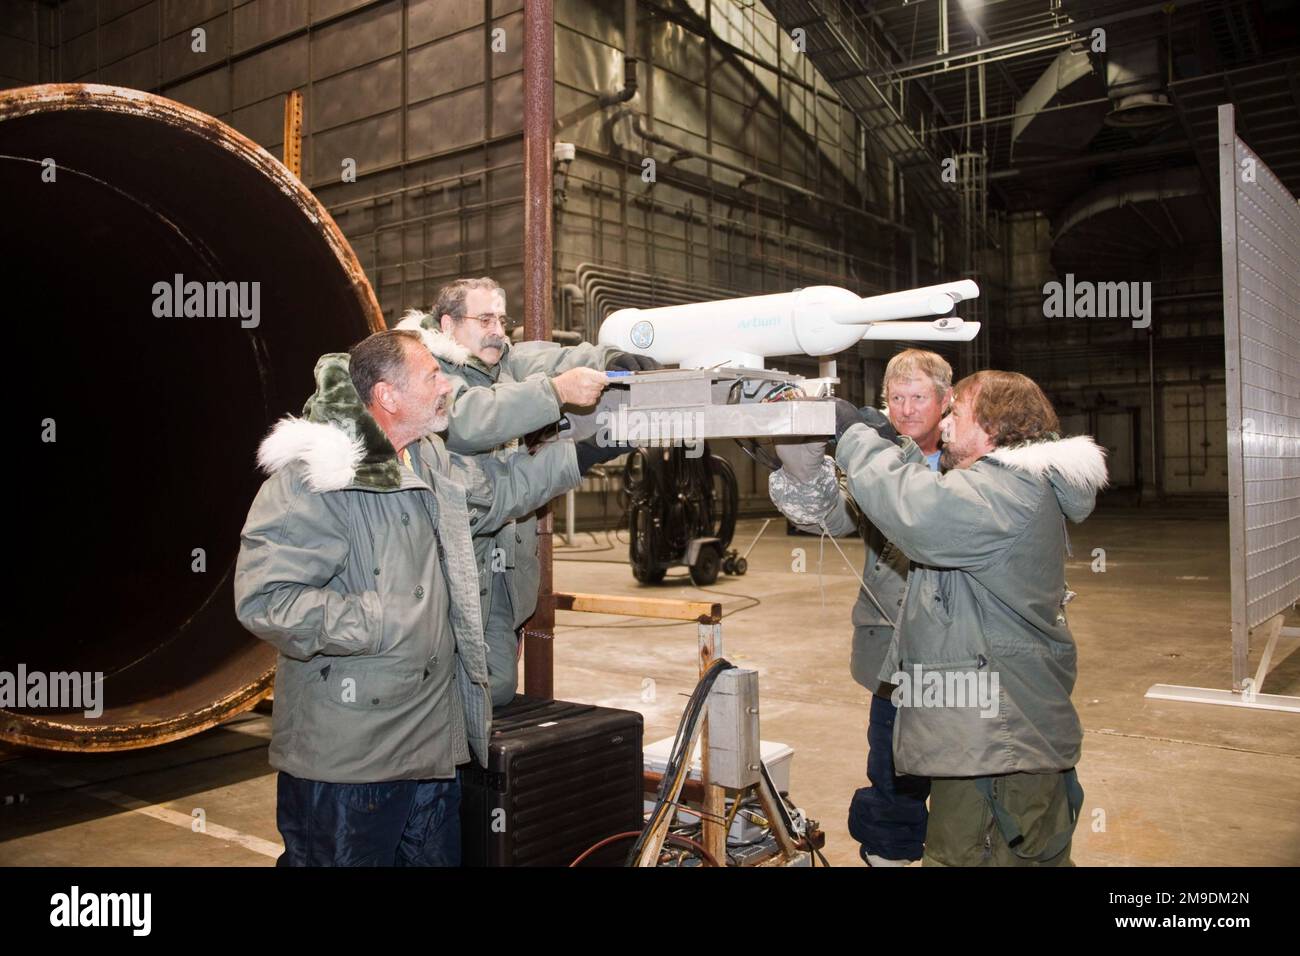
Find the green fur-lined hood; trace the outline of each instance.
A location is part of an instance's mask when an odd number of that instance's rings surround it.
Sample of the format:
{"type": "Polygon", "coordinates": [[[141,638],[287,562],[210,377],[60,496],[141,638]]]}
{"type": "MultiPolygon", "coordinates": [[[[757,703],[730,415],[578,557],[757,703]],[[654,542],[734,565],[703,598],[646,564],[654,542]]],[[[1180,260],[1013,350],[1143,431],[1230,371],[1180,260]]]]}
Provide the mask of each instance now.
{"type": "Polygon", "coordinates": [[[380,427],[363,405],[351,380],[348,353],[328,353],[318,359],[314,371],[316,390],[304,405],[301,419],[288,415],[275,425],[259,447],[258,463],[269,475],[295,460],[304,464],[308,486],[314,491],[338,490],[353,485],[380,490],[395,490],[403,484],[396,451],[380,427]]]}

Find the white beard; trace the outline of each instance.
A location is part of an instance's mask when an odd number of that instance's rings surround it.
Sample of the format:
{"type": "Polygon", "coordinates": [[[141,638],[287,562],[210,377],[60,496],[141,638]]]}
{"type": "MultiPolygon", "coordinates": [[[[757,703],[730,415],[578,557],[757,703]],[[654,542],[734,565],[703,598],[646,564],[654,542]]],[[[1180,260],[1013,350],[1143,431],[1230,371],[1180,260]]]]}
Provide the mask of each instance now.
{"type": "Polygon", "coordinates": [[[429,409],[428,417],[424,421],[424,429],[423,434],[437,434],[446,430],[450,423],[450,408],[451,396],[447,395],[429,409]]]}

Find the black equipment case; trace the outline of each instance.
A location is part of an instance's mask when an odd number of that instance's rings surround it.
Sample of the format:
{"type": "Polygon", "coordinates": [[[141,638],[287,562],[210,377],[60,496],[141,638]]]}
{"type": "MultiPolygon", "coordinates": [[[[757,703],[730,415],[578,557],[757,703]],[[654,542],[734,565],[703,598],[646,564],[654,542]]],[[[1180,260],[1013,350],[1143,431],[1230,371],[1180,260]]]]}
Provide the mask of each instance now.
{"type": "MultiPolygon", "coordinates": [[[[566,866],[587,849],[603,839],[625,831],[639,831],[643,825],[643,716],[637,712],[519,696],[494,712],[487,770],[472,762],[462,775],[462,857],[464,866],[566,866]]],[[[590,856],[583,865],[621,865],[631,844],[630,837],[590,856]]]]}

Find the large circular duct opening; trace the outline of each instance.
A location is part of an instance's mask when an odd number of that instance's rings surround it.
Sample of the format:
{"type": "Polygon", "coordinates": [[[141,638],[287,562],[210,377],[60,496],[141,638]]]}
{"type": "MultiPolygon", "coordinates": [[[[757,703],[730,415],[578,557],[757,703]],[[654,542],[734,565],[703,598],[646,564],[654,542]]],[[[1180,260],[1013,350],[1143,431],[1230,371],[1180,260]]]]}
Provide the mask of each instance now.
{"type": "Polygon", "coordinates": [[[7,505],[23,514],[26,530],[9,544],[17,576],[10,630],[0,642],[0,676],[11,696],[0,698],[0,741],[53,749],[102,750],[146,746],[194,733],[251,706],[270,689],[276,654],[242,628],[233,613],[232,576],[243,519],[262,479],[255,467],[256,446],[272,422],[288,411],[296,413],[311,390],[313,362],[322,352],[345,349],[383,323],[365,274],[331,218],[302,184],[256,145],[217,120],[171,101],[130,90],[90,85],[51,85],[0,92],[0,191],[6,198],[0,245],[11,297],[6,350],[18,411],[13,424],[21,450],[9,468],[7,505]]]}

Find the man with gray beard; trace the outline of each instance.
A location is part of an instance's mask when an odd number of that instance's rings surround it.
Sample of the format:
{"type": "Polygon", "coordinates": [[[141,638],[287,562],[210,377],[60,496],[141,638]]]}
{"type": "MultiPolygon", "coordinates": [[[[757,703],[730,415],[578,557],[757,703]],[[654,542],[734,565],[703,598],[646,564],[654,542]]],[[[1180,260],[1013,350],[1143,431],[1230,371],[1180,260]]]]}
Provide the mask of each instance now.
{"type": "Polygon", "coordinates": [[[452,383],[417,333],[392,331],[374,334],[345,354],[326,354],[315,365],[316,390],[299,418],[287,417],[275,426],[259,448],[259,463],[269,476],[252,504],[241,540],[234,585],[237,617],[251,632],[279,650],[270,763],[279,770],[277,820],[286,848],[279,865],[458,865],[460,859],[459,766],[473,757],[486,764],[491,712],[472,536],[492,533],[513,518],[531,511],[580,480],[573,442],[554,442],[533,455],[474,463],[475,489],[462,485],[464,470],[435,435],[447,427],[452,383]]]}

